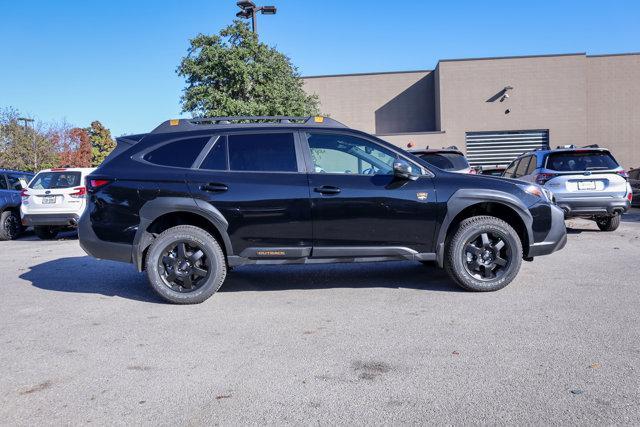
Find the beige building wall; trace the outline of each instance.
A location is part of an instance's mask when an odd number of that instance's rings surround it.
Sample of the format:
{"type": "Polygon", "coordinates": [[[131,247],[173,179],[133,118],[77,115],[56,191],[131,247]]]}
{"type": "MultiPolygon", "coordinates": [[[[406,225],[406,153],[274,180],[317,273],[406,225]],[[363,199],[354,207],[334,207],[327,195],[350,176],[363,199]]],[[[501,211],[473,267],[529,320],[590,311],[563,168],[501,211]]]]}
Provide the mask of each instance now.
{"type": "Polygon", "coordinates": [[[618,161],[626,169],[640,167],[640,55],[611,55],[609,56],[595,56],[587,57],[587,73],[588,77],[587,98],[587,126],[589,143],[610,148],[618,161]]]}
{"type": "Polygon", "coordinates": [[[567,144],[587,144],[586,119],[587,91],[586,55],[575,55],[544,57],[529,57],[497,59],[441,61],[438,65],[439,81],[441,129],[446,131],[448,145],[464,146],[465,132],[474,131],[522,130],[548,129],[552,146],[567,144]],[[506,86],[513,86],[508,92],[509,97],[501,102],[500,94],[506,86]]]}

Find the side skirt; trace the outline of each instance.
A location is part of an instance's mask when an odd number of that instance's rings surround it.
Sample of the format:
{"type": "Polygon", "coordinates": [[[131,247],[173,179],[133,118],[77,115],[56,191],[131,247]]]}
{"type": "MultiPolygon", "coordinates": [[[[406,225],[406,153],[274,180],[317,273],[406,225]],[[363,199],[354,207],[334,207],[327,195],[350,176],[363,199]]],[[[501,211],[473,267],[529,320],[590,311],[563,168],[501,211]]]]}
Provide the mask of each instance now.
{"type": "Polygon", "coordinates": [[[406,260],[419,261],[434,261],[438,258],[435,253],[420,253],[412,249],[404,247],[353,247],[322,247],[314,248],[308,247],[248,248],[242,251],[239,256],[228,256],[228,262],[230,266],[237,266],[251,264],[269,265],[300,264],[340,263],[373,262],[406,260]]]}

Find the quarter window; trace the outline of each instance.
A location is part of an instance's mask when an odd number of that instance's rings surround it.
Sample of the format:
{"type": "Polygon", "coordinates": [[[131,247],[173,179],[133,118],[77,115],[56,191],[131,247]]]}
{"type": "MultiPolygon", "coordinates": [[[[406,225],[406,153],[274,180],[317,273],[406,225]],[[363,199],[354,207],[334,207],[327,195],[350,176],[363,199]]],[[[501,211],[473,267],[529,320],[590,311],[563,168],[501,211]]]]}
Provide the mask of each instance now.
{"type": "Polygon", "coordinates": [[[259,133],[257,134],[240,134],[228,136],[228,151],[230,170],[235,171],[297,172],[297,164],[294,137],[292,133],[259,133]]]}
{"type": "Polygon", "coordinates": [[[203,137],[184,139],[165,144],[146,154],[143,158],[148,162],[164,166],[180,167],[185,168],[190,168],[211,137],[203,137]]]}
{"type": "Polygon", "coordinates": [[[319,133],[308,133],[307,138],[314,166],[314,172],[320,173],[358,174],[367,175],[393,175],[393,162],[397,157],[393,152],[367,140],[348,135],[319,133]]]}

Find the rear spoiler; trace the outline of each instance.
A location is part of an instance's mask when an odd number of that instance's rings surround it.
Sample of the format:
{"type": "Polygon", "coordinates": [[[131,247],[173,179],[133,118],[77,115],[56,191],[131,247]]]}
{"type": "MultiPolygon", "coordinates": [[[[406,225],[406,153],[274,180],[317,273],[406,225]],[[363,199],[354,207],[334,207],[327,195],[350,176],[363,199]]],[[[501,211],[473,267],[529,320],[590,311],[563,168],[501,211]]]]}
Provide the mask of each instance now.
{"type": "Polygon", "coordinates": [[[128,135],[116,138],[116,142],[117,144],[113,151],[108,155],[102,163],[103,165],[127,150],[134,145],[141,141],[144,137],[148,135],[147,133],[142,134],[128,135]]]}

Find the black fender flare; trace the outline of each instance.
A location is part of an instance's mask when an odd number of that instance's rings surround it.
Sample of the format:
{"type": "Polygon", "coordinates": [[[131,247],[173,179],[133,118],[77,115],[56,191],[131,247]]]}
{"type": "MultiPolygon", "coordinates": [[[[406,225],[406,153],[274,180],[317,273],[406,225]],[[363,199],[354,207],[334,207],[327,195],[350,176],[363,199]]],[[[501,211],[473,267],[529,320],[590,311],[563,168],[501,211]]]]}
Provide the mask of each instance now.
{"type": "Polygon", "coordinates": [[[225,251],[228,256],[233,255],[233,251],[230,238],[228,234],[228,222],[219,210],[207,202],[187,197],[159,197],[145,203],[140,210],[140,222],[133,241],[133,262],[141,272],[143,263],[142,255],[146,249],[156,237],[146,230],[156,219],[163,215],[172,213],[187,212],[198,215],[209,221],[216,229],[222,238],[225,251]]]}
{"type": "MultiPolygon", "coordinates": [[[[437,261],[440,267],[443,267],[444,261],[444,247],[446,236],[453,221],[460,212],[472,205],[489,202],[502,204],[510,208],[515,211],[524,223],[529,243],[534,242],[532,228],[533,218],[527,207],[519,198],[514,195],[504,191],[488,189],[459,189],[451,196],[447,202],[447,211],[439,230],[437,238],[437,261]]],[[[523,248],[526,253],[529,248],[523,248]]]]}

